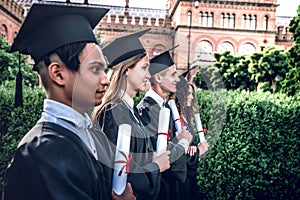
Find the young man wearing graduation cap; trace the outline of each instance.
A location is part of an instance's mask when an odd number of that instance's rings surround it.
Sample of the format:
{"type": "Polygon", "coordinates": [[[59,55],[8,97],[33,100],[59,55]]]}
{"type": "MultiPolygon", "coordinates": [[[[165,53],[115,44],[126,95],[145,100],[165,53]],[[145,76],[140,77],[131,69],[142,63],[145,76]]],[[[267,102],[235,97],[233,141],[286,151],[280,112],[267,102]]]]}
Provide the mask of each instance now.
{"type": "MultiPolygon", "coordinates": [[[[169,51],[165,51],[157,56],[153,57],[150,61],[149,71],[151,75],[151,88],[145,95],[145,96],[138,105],[145,128],[148,133],[152,134],[151,137],[153,147],[155,148],[158,136],[157,133],[159,114],[162,107],[168,107],[166,100],[167,95],[171,92],[176,92],[176,84],[180,81],[176,71],[176,67],[170,55],[169,51]]],[[[187,172],[186,165],[186,158],[185,153],[192,139],[192,135],[184,127],[181,133],[176,133],[174,123],[170,114],[170,119],[168,119],[170,123],[169,128],[169,137],[170,158],[171,168],[162,174],[161,187],[159,197],[159,199],[170,199],[174,200],[179,198],[179,193],[178,182],[185,182],[187,172]]]]}
{"type": "MultiPolygon", "coordinates": [[[[102,52],[92,30],[109,10],[101,8],[74,5],[42,4],[33,4],[30,11],[21,28],[10,50],[30,55],[35,61],[35,69],[39,74],[47,96],[44,102],[44,110],[40,119],[34,127],[27,133],[19,144],[14,157],[7,170],[4,183],[3,196],[4,200],[28,199],[33,200],[58,199],[89,199],[93,200],[106,199],[134,199],[130,184],[122,197],[113,193],[105,177],[104,168],[98,156],[96,144],[107,141],[97,141],[89,131],[90,119],[86,113],[89,108],[101,102],[105,89],[109,82],[104,71],[106,66],[102,52]]],[[[103,154],[109,158],[108,151],[103,154]]]]}
{"type": "Polygon", "coordinates": [[[125,183],[130,181],[134,193],[137,199],[150,200],[157,199],[160,188],[160,172],[167,170],[170,167],[169,162],[169,151],[165,152],[159,156],[153,158],[153,149],[147,133],[145,131],[135,107],[133,98],[138,92],[143,91],[148,87],[150,75],[148,70],[149,66],[149,58],[145,49],[139,40],[139,38],[151,29],[146,29],[116,39],[103,48],[104,55],[107,59],[108,65],[112,72],[110,83],[101,105],[94,109],[94,118],[95,122],[104,132],[112,143],[116,146],[114,149],[116,159],[116,163],[114,171],[113,188],[117,193],[122,192],[125,183]],[[119,168],[126,165],[126,173],[119,168]]]}

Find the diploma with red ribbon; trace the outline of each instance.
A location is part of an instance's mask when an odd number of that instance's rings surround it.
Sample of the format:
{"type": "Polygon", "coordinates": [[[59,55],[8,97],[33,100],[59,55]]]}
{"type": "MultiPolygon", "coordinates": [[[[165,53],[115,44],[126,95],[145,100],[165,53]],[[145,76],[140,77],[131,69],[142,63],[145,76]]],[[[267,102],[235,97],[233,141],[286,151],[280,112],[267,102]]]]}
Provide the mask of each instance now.
{"type": "Polygon", "coordinates": [[[169,131],[169,127],[170,111],[168,108],[164,107],[162,107],[159,114],[158,129],[158,135],[156,147],[157,149],[157,156],[159,156],[159,155],[167,150],[167,143],[169,131]]]}
{"type": "Polygon", "coordinates": [[[204,132],[200,118],[200,114],[199,113],[195,113],[194,115],[195,121],[196,126],[200,141],[201,142],[207,141],[206,140],[204,134],[205,130],[204,132]]]}
{"type": "Polygon", "coordinates": [[[168,101],[168,104],[170,108],[172,111],[172,119],[174,120],[176,129],[179,134],[181,133],[182,129],[182,121],[177,108],[176,105],[175,100],[172,99],[168,101]]]}
{"type": "Polygon", "coordinates": [[[128,124],[122,124],[119,126],[118,135],[116,149],[115,157],[114,170],[112,186],[115,193],[119,195],[121,195],[124,191],[126,187],[127,179],[127,175],[130,171],[129,169],[131,158],[130,152],[131,132],[131,126],[128,124]]]}

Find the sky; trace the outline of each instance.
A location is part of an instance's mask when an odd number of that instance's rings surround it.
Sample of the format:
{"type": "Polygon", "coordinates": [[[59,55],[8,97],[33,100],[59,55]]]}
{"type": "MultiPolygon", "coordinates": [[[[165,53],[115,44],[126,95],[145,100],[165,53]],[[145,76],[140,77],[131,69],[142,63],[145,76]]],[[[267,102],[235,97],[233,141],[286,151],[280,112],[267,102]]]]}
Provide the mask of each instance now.
{"type": "MultiPolygon", "coordinates": [[[[277,0],[277,4],[280,4],[277,8],[277,16],[288,16],[292,17],[297,15],[297,9],[299,4],[300,6],[300,0],[277,0]]],[[[129,0],[129,6],[132,7],[154,8],[157,8],[162,9],[166,8],[166,4],[167,0],[129,0]]],[[[125,6],[125,0],[89,0],[90,3],[120,6],[125,6]]],[[[70,0],[73,2],[82,2],[85,0],[70,0]]]]}
{"type": "Polygon", "coordinates": [[[279,16],[290,16],[292,17],[297,15],[297,9],[300,4],[300,0],[277,0],[277,4],[281,4],[277,7],[276,11],[276,15],[279,16]]]}

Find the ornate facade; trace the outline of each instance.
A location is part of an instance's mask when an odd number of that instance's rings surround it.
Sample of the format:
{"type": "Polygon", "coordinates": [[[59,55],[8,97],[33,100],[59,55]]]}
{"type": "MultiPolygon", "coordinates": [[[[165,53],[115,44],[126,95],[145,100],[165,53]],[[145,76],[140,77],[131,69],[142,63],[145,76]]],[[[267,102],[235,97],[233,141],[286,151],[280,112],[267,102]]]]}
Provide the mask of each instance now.
{"type": "Polygon", "coordinates": [[[23,11],[22,6],[18,5],[14,0],[1,0],[0,3],[0,27],[1,25],[0,32],[0,36],[4,38],[9,42],[12,43],[14,38],[19,30],[21,24],[23,20],[23,11]]]}
{"type": "Polygon", "coordinates": [[[290,41],[291,37],[283,39],[281,26],[277,31],[276,22],[276,14],[277,0],[245,0],[241,1],[237,0],[202,0],[198,1],[184,0],[170,0],[169,3],[168,13],[175,31],[175,43],[183,42],[188,45],[185,52],[178,53],[184,57],[177,57],[177,63],[183,64],[179,67],[184,68],[189,65],[205,63],[211,59],[211,53],[229,51],[236,55],[247,55],[259,50],[259,46],[266,45],[275,45],[279,44],[285,48],[292,46],[290,41]],[[281,37],[281,43],[276,42],[276,39],[281,37]],[[188,43],[183,40],[184,37],[188,38],[188,43]]]}
{"type": "MultiPolygon", "coordinates": [[[[214,52],[230,51],[236,55],[249,54],[255,51],[259,50],[259,46],[266,45],[276,45],[286,49],[293,45],[293,41],[291,35],[288,31],[288,23],[291,18],[276,18],[276,14],[277,0],[184,0],[168,0],[166,9],[150,9],[130,7],[130,0],[125,0],[125,7],[105,5],[100,5],[111,9],[102,20],[97,27],[95,31],[102,43],[108,43],[115,38],[128,34],[135,31],[151,27],[151,31],[141,38],[143,44],[151,56],[168,49],[175,45],[179,44],[180,46],[174,50],[174,57],[177,64],[178,68],[185,68],[196,64],[208,64],[213,61],[212,54],[214,52]]],[[[18,29],[33,0],[15,0],[18,5],[12,0],[1,0],[1,7],[6,6],[6,11],[0,16],[2,27],[6,27],[6,31],[3,32],[6,39],[11,42],[18,29]]],[[[73,1],[67,0],[66,4],[73,1]]]]}

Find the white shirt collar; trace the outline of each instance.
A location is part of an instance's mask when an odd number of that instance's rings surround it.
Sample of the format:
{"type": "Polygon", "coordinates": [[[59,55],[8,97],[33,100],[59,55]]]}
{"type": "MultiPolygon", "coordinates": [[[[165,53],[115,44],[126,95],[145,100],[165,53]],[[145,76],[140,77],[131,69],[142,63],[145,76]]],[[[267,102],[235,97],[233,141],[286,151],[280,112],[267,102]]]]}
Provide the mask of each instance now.
{"type": "Polygon", "coordinates": [[[134,107],[134,102],[133,98],[130,97],[126,92],[122,91],[123,96],[122,94],[122,100],[128,105],[130,109],[133,109],[134,107]]]}
{"type": "Polygon", "coordinates": [[[164,99],[155,92],[154,90],[150,89],[150,90],[146,92],[145,97],[148,97],[146,96],[153,98],[157,103],[160,107],[162,107],[164,102],[165,102],[165,99],[164,99]]]}
{"type": "Polygon", "coordinates": [[[139,120],[136,116],[134,110],[134,102],[133,98],[130,97],[126,92],[122,91],[122,100],[129,108],[129,109],[138,123],[139,123],[139,120]]]}
{"type": "Polygon", "coordinates": [[[86,145],[91,151],[97,160],[97,157],[96,150],[95,146],[93,138],[92,138],[88,129],[92,126],[91,120],[88,114],[86,113],[83,115],[72,108],[66,105],[56,101],[48,99],[44,99],[44,111],[41,118],[38,122],[52,122],[57,124],[75,133],[86,145]]]}

